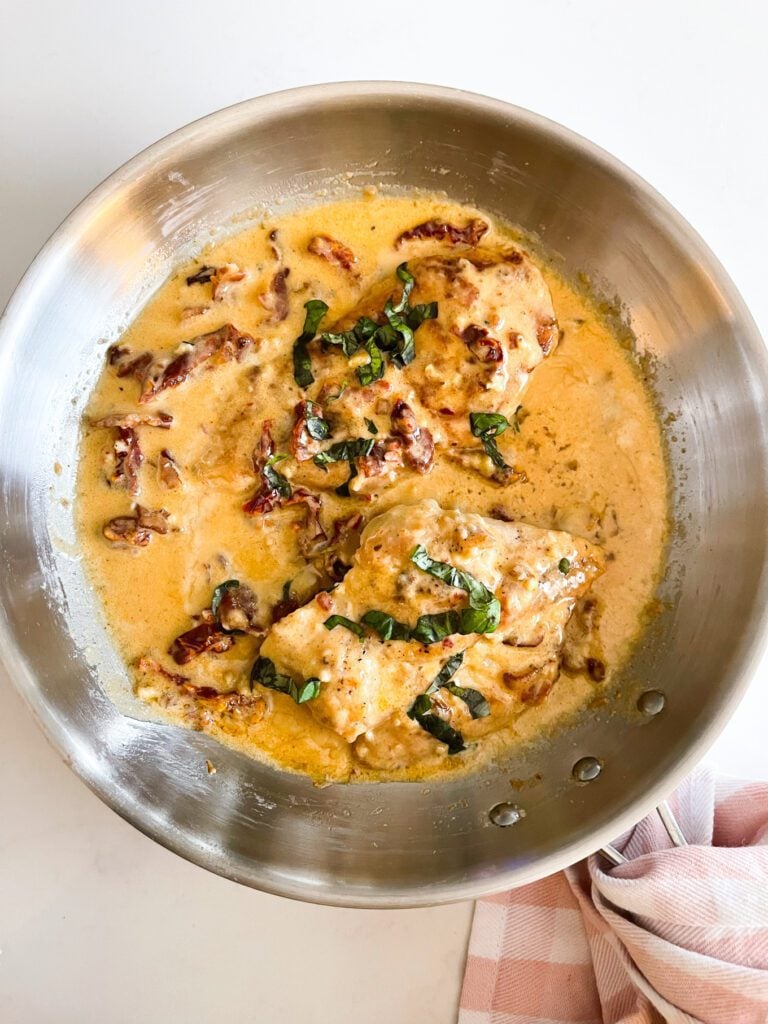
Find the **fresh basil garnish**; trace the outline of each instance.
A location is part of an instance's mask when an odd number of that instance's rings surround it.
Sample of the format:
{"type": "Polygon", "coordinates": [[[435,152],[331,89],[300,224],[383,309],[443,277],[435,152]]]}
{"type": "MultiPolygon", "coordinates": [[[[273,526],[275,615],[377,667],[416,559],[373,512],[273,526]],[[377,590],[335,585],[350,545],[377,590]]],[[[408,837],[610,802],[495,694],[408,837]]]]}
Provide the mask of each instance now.
{"type": "Polygon", "coordinates": [[[315,455],[313,460],[316,465],[323,467],[329,464],[343,461],[352,462],[357,458],[370,455],[375,443],[372,438],[356,438],[335,443],[325,450],[315,455]]]}
{"type": "Polygon", "coordinates": [[[273,468],[276,464],[285,460],[288,456],[282,453],[275,453],[269,457],[262,470],[262,476],[270,488],[278,493],[282,498],[287,499],[292,496],[292,487],[289,481],[281,474],[273,468]]]}
{"type": "Polygon", "coordinates": [[[313,299],[305,303],[306,316],[302,333],[295,341],[293,347],[293,356],[294,378],[297,384],[302,388],[306,388],[314,382],[314,376],[312,372],[311,359],[308,346],[317,334],[317,328],[329,309],[328,305],[321,300],[313,299]]]}
{"type": "Polygon", "coordinates": [[[409,300],[415,284],[415,279],[408,269],[407,262],[404,262],[397,267],[396,272],[397,276],[403,285],[402,295],[397,304],[392,304],[391,298],[385,306],[385,313],[388,306],[390,311],[396,314],[400,314],[407,311],[409,300]]]}
{"type": "Polygon", "coordinates": [[[364,347],[369,355],[369,362],[357,368],[357,375],[362,386],[366,386],[382,378],[385,371],[383,352],[389,353],[393,363],[402,368],[415,359],[415,346],[414,333],[425,320],[437,318],[438,306],[436,302],[420,304],[410,309],[408,303],[416,281],[404,262],[397,268],[396,275],[403,285],[402,295],[396,304],[387,299],[380,319],[387,321],[380,324],[368,317],[360,317],[351,329],[337,333],[325,332],[320,335],[322,344],[340,346],[347,359],[364,347]]]}
{"type": "Polygon", "coordinates": [[[321,342],[325,345],[336,345],[340,346],[346,358],[349,358],[356,353],[360,346],[361,342],[358,338],[355,329],[336,333],[325,332],[320,335],[321,342]]]}
{"type": "Polygon", "coordinates": [[[427,714],[433,709],[432,701],[428,691],[417,697],[413,704],[407,713],[412,719],[416,719],[420,716],[427,714]]]}
{"type": "Polygon", "coordinates": [[[372,337],[364,341],[363,346],[368,353],[369,357],[369,362],[357,368],[357,375],[360,382],[361,386],[367,386],[383,377],[385,372],[384,357],[374,338],[372,337]]]}
{"type": "Polygon", "coordinates": [[[349,462],[350,472],[347,482],[336,488],[335,494],[344,497],[349,497],[349,483],[357,474],[357,469],[355,465],[355,459],[370,455],[375,443],[373,438],[358,438],[335,443],[325,450],[315,455],[313,459],[314,463],[324,469],[330,464],[345,461],[349,462]]]}
{"type": "Polygon", "coordinates": [[[411,308],[406,317],[406,321],[409,327],[415,332],[418,328],[425,320],[436,319],[438,314],[438,307],[437,302],[419,304],[411,308]]]}
{"type": "Polygon", "coordinates": [[[449,754],[454,754],[466,749],[462,735],[444,720],[434,713],[431,695],[442,687],[465,702],[473,718],[486,717],[490,712],[489,705],[481,693],[475,689],[461,687],[450,681],[463,662],[464,652],[460,652],[448,659],[426,691],[418,697],[407,714],[435,738],[447,745],[449,754]]]}
{"type": "Polygon", "coordinates": [[[431,697],[425,693],[418,697],[408,712],[409,716],[422,728],[438,740],[447,745],[449,756],[458,753],[466,749],[462,735],[445,721],[433,712],[431,697]]]}
{"type": "Polygon", "coordinates": [[[342,626],[353,633],[363,642],[365,638],[365,632],[361,625],[342,615],[334,614],[324,621],[325,629],[332,630],[338,626],[342,626]]]}
{"type": "Polygon", "coordinates": [[[218,621],[218,614],[221,601],[226,591],[230,589],[240,587],[240,582],[236,579],[229,579],[216,586],[213,592],[211,604],[211,612],[218,621]]]}
{"type": "Polygon", "coordinates": [[[343,381],[339,386],[337,392],[328,394],[325,398],[325,403],[327,404],[339,400],[347,389],[348,385],[346,381],[343,381]]]}
{"type": "Polygon", "coordinates": [[[417,715],[415,719],[419,725],[439,741],[447,745],[449,755],[454,755],[467,749],[462,734],[433,712],[421,715],[417,715]]]}
{"type": "Polygon", "coordinates": [[[330,424],[324,419],[319,411],[319,406],[315,403],[311,401],[306,401],[306,429],[311,438],[318,440],[326,440],[330,435],[330,424]]]}
{"type": "Polygon", "coordinates": [[[224,633],[230,635],[243,635],[243,630],[239,629],[228,629],[222,623],[219,615],[219,611],[223,597],[228,590],[240,588],[240,581],[236,579],[231,579],[223,582],[214,589],[211,602],[211,612],[219,629],[224,633]]]}
{"type": "Polygon", "coordinates": [[[464,590],[469,596],[471,608],[477,608],[484,604],[488,604],[496,600],[492,592],[483,583],[464,571],[457,569],[449,564],[432,559],[422,545],[417,545],[411,553],[410,560],[421,570],[455,588],[464,590]]]}
{"type": "Polygon", "coordinates": [[[464,653],[460,652],[447,660],[425,693],[428,695],[443,687],[466,704],[470,712],[472,718],[487,717],[490,713],[490,708],[487,701],[481,693],[475,689],[463,687],[451,681],[453,676],[463,663],[464,653]]]}
{"type": "Polygon", "coordinates": [[[469,574],[448,564],[432,559],[423,546],[419,545],[411,552],[410,558],[421,570],[451,586],[466,591],[469,599],[469,607],[420,617],[413,631],[413,637],[426,645],[454,633],[465,635],[472,633],[489,633],[495,631],[499,624],[501,609],[500,602],[484,584],[469,574]]]}
{"type": "Polygon", "coordinates": [[[412,638],[427,646],[453,634],[468,635],[475,633],[491,633],[498,627],[498,618],[493,604],[476,609],[471,607],[462,609],[420,616],[412,632],[412,638]]]}
{"type": "Polygon", "coordinates": [[[437,675],[425,692],[426,695],[434,692],[441,687],[445,686],[462,664],[464,657],[464,652],[459,652],[446,661],[437,675]]]}
{"type": "Polygon", "coordinates": [[[304,681],[298,685],[296,698],[294,698],[297,704],[301,704],[316,698],[320,694],[321,682],[318,678],[314,677],[304,681]]]}
{"type": "Polygon", "coordinates": [[[378,428],[374,422],[370,418],[365,418],[364,421],[369,432],[373,435],[378,435],[378,428]]]}
{"type": "Polygon", "coordinates": [[[412,630],[412,638],[425,645],[429,645],[459,632],[459,622],[458,613],[454,611],[420,616],[415,626],[412,630]]]}
{"type": "Polygon", "coordinates": [[[505,432],[509,426],[509,422],[506,417],[499,413],[489,413],[478,412],[469,414],[470,425],[473,436],[478,437],[482,437],[486,436],[495,437],[505,432]]]}
{"type": "Polygon", "coordinates": [[[479,691],[471,688],[465,688],[453,683],[449,683],[445,688],[453,695],[462,700],[466,704],[472,718],[475,719],[490,716],[490,707],[487,701],[479,691]]]}
{"type": "MultiPolygon", "coordinates": [[[[486,452],[496,467],[500,469],[510,469],[499,450],[495,438],[501,435],[510,425],[506,417],[499,413],[470,413],[469,417],[471,433],[476,437],[480,439],[486,452]]],[[[515,428],[519,433],[519,424],[515,428]]]]}
{"type": "Polygon", "coordinates": [[[361,622],[374,630],[383,641],[394,640],[401,640],[406,641],[411,639],[411,628],[396,620],[392,616],[377,610],[371,610],[362,615],[361,622]]]}
{"type": "Polygon", "coordinates": [[[253,665],[250,676],[251,689],[255,683],[288,695],[299,705],[318,696],[321,688],[321,681],[314,677],[297,683],[292,678],[277,671],[273,662],[269,658],[259,657],[253,665]]]}

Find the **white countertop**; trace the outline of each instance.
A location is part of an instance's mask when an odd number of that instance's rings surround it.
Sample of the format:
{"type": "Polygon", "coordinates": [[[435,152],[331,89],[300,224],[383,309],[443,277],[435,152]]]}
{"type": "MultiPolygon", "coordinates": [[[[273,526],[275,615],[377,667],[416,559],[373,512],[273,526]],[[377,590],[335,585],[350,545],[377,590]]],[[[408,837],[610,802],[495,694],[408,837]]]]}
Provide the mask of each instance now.
{"type": "MultiPolygon", "coordinates": [[[[496,95],[563,122],[615,153],[665,194],[707,239],[739,286],[768,337],[768,264],[761,235],[768,223],[765,37],[768,19],[764,3],[693,0],[618,4],[604,0],[547,0],[525,5],[506,0],[467,5],[444,0],[385,7],[342,0],[269,5],[233,0],[222,6],[199,0],[134,0],[127,4],[30,0],[4,19],[0,87],[4,99],[0,130],[0,305],[46,237],[79,199],[110,171],[156,138],[214,109],[263,92],[324,80],[382,78],[429,81],[496,95]]],[[[339,910],[300,904],[250,891],[193,867],[146,839],[101,804],[53,754],[14,691],[3,679],[0,683],[0,1020],[5,1024],[205,1024],[209,1022],[419,1024],[450,1021],[454,1018],[472,905],[397,912],[339,910]]],[[[768,661],[764,661],[746,699],[710,755],[718,769],[746,776],[767,777],[768,661]]]]}

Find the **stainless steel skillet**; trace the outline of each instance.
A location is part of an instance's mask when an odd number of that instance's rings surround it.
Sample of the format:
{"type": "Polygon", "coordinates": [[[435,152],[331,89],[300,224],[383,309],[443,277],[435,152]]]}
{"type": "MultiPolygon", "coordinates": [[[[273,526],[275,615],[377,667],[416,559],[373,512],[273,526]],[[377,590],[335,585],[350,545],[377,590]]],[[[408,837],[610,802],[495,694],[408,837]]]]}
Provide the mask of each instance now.
{"type": "MultiPolygon", "coordinates": [[[[767,600],[768,482],[768,359],[756,329],[727,275],[691,228],[647,185],[605,153],[557,125],[492,99],[419,84],[355,83],[313,87],[259,98],[209,116],[159,142],[118,171],[81,204],[46,245],[17,289],[0,326],[0,651],[5,668],[60,753],[101,798],[148,835],[206,868],[265,890],[315,901],[357,906],[408,906],[461,899],[531,881],[591,853],[640,818],[691,769],[723,726],[748,682],[763,636],[767,600]],[[238,214],[342,187],[347,182],[445,190],[454,198],[475,202],[538,235],[566,273],[587,272],[606,293],[619,295],[640,344],[656,363],[653,385],[663,406],[677,417],[669,437],[676,523],[661,598],[668,604],[624,673],[615,705],[591,713],[523,763],[446,783],[315,788],[305,780],[269,769],[198,735],[125,716],[102,689],[118,689],[122,672],[77,559],[71,518],[78,419],[103,357],[103,339],[112,339],[178,260],[238,214]],[[666,693],[666,708],[656,717],[630,712],[639,696],[651,687],[666,693]],[[510,829],[492,824],[490,809],[512,800],[527,813],[510,829]],[[600,758],[604,769],[593,783],[577,783],[571,769],[583,757],[600,758]],[[509,780],[538,773],[542,779],[518,792],[509,780]],[[217,774],[206,774],[206,757],[216,762],[217,774]]],[[[141,713],[125,697],[121,706],[132,717],[141,713]]]]}

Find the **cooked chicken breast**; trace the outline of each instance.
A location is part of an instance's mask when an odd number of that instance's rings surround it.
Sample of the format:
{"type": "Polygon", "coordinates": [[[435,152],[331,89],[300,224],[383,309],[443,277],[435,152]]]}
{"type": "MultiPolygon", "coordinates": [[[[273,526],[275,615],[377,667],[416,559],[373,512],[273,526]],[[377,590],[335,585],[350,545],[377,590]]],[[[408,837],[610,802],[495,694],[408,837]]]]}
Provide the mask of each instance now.
{"type": "MultiPolygon", "coordinates": [[[[435,255],[409,260],[408,269],[415,279],[410,305],[437,302],[438,318],[425,320],[416,331],[414,361],[400,370],[389,368],[384,379],[365,388],[349,387],[333,407],[334,424],[345,427],[348,436],[365,436],[365,417],[387,414],[398,399],[410,405],[420,426],[429,430],[438,445],[478,445],[469,430],[469,412],[499,412],[511,418],[530,373],[557,346],[558,328],[549,290],[538,268],[523,251],[508,248],[503,251],[477,250],[457,256],[435,255]]],[[[387,298],[394,295],[396,301],[403,290],[389,279],[374,287],[359,305],[330,329],[336,332],[350,329],[360,317],[379,318],[387,298]]],[[[349,380],[349,367],[341,355],[324,354],[313,394],[320,402],[339,380],[349,380]]],[[[352,358],[364,363],[368,357],[363,353],[352,358]]]]}
{"type": "Polygon", "coordinates": [[[358,750],[368,759],[376,727],[394,715],[402,716],[433,681],[449,658],[466,651],[461,684],[477,686],[499,708],[515,698],[520,679],[534,666],[557,663],[565,626],[576,600],[602,571],[602,553],[589,543],[569,535],[441,508],[435,501],[429,500],[398,506],[375,519],[366,527],[350,570],[335,591],[324,593],[271,627],[260,654],[273,662],[277,670],[298,679],[316,678],[321,681],[319,695],[306,705],[316,718],[351,742],[365,733],[367,741],[358,750]],[[483,605],[482,593],[499,601],[496,629],[487,633],[454,631],[455,621],[431,634],[424,616],[460,615],[472,604],[483,605]],[[373,628],[364,627],[362,637],[343,624],[329,630],[325,624],[331,616],[342,616],[355,626],[370,611],[382,613],[421,638],[381,640],[373,628]],[[458,586],[414,563],[414,550],[422,551],[419,562],[449,566],[463,575],[458,586]]]}

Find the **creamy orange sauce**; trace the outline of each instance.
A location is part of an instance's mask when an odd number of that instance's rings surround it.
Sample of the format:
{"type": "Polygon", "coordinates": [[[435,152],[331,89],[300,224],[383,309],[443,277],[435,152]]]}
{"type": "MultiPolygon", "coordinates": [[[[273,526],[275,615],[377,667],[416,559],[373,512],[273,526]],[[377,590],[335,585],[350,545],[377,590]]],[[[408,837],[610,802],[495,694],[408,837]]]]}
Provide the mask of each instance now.
{"type": "MultiPolygon", "coordinates": [[[[321,297],[329,306],[328,325],[355,307],[363,293],[414,253],[394,246],[399,233],[431,218],[461,224],[479,213],[432,197],[367,197],[301,210],[211,245],[164,284],[120,340],[135,353],[173,351],[181,342],[231,322],[256,340],[243,359],[204,370],[141,409],[173,416],[172,428],[138,427],[143,454],[138,501],[146,508],[168,510],[172,530],[139,549],[112,547],[101,532],[111,518],[131,514],[132,496],[105,480],[105,462],[114,444],[114,430],[84,425],[81,445],[77,509],[80,540],[91,582],[101,598],[106,622],[133,675],[139,696],[162,718],[206,731],[254,756],[320,780],[419,778],[474,767],[546,732],[587,704],[617,673],[637,636],[660,574],[667,527],[667,482],[660,425],[631,356],[588,300],[539,259],[561,330],[559,346],[534,370],[520,399],[519,432],[509,428],[497,441],[502,454],[526,476],[501,485],[439,453],[429,474],[403,473],[367,501],[323,491],[323,521],[361,512],[366,520],[391,507],[433,497],[443,506],[569,532],[597,543],[606,555],[606,571],[591,587],[600,611],[596,640],[606,669],[604,682],[564,669],[549,695],[453,758],[437,742],[408,767],[376,769],[363,764],[347,741],[285,695],[266,691],[253,714],[247,705],[220,713],[178,685],[135,670],[140,659],[149,657],[195,686],[250,695],[249,670],[259,650],[259,637],[242,636],[223,654],[204,654],[180,667],[168,657],[169,646],[211,602],[212,588],[228,578],[244,579],[254,589],[265,624],[289,579],[293,595],[308,601],[318,586],[297,541],[301,509],[287,508],[254,518],[243,515],[243,501],[256,490],[257,481],[228,463],[228,440],[251,432],[256,444],[263,420],[271,418],[277,449],[285,452],[299,393],[292,376],[291,345],[304,325],[304,301],[321,297]],[[185,279],[203,265],[235,264],[247,274],[218,301],[212,301],[210,284],[188,286],[185,279]],[[262,300],[279,265],[288,268],[288,318],[272,325],[262,300]],[[342,240],[356,258],[352,273],[306,250],[309,240],[320,233],[342,240]],[[162,485],[157,467],[166,448],[177,465],[183,486],[172,491],[162,485]]],[[[88,410],[89,419],[137,409],[138,383],[107,368],[96,386],[88,410]]],[[[480,213],[492,226],[491,241],[519,240],[505,226],[480,213]]],[[[276,467],[290,479],[302,474],[290,459],[276,467]]],[[[452,251],[439,243],[421,243],[418,253],[452,251]]]]}

